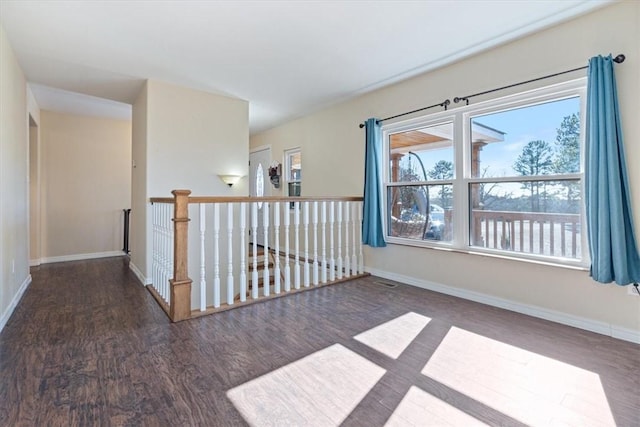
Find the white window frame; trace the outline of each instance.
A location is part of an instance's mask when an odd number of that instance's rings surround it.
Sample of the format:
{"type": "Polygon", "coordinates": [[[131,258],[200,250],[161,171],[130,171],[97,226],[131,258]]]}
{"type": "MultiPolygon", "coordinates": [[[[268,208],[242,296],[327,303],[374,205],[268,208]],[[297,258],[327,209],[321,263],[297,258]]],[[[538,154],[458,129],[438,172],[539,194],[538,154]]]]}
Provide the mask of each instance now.
{"type": "Polygon", "coordinates": [[[382,187],[384,204],[383,215],[385,238],[388,243],[393,244],[424,247],[500,257],[584,269],[590,264],[585,218],[584,195],[582,200],[580,232],[581,259],[566,258],[488,248],[470,245],[470,228],[471,218],[469,196],[470,184],[488,182],[539,181],[541,176],[529,177],[494,177],[484,178],[471,176],[471,157],[470,130],[471,126],[467,125],[473,117],[575,97],[580,97],[580,130],[581,156],[579,173],[558,175],[545,175],[544,180],[563,179],[579,179],[584,194],[584,170],[586,95],[587,77],[578,79],[456,108],[382,126],[383,141],[383,166],[382,187]],[[390,182],[389,135],[439,124],[453,122],[454,176],[453,180],[429,180],[428,185],[446,184],[451,183],[453,186],[452,241],[420,240],[389,236],[389,226],[388,188],[406,184],[390,182]]]}
{"type": "Polygon", "coordinates": [[[290,149],[284,150],[284,161],[285,169],[284,173],[285,175],[286,193],[288,197],[289,195],[288,193],[289,189],[288,183],[298,183],[302,186],[302,151],[300,147],[296,147],[290,149]],[[291,162],[291,157],[297,154],[301,155],[300,156],[300,179],[290,179],[292,165],[291,162]]]}

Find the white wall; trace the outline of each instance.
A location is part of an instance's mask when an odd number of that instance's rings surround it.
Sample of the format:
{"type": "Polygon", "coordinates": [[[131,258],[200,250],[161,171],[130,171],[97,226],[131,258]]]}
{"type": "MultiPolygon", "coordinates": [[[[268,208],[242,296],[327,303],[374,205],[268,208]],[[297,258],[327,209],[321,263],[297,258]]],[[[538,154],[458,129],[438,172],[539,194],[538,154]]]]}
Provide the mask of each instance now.
{"type": "Polygon", "coordinates": [[[147,280],[150,275],[151,256],[150,209],[148,201],[152,197],[172,197],[171,191],[175,189],[190,189],[194,196],[220,196],[247,195],[248,190],[246,178],[230,188],[220,181],[218,174],[234,174],[246,176],[248,172],[249,144],[248,115],[248,105],[246,101],[212,94],[151,80],[145,86],[133,106],[133,159],[137,166],[133,176],[133,206],[135,219],[132,225],[132,267],[147,280]],[[144,205],[146,214],[144,218],[139,215],[144,205]]]}
{"type": "Polygon", "coordinates": [[[29,221],[28,210],[28,139],[27,88],[25,79],[2,27],[0,27],[0,243],[0,330],[3,328],[19,299],[31,280],[29,273],[28,236],[29,221]]]}
{"type": "Polygon", "coordinates": [[[42,110],[41,115],[41,262],[50,262],[121,254],[123,240],[123,209],[130,207],[131,195],[131,121],[75,115],[42,110]]]}
{"type": "MultiPolygon", "coordinates": [[[[571,21],[445,67],[357,98],[253,136],[251,146],[271,145],[274,159],[281,157],[284,149],[301,145],[303,154],[303,187],[305,195],[361,195],[363,190],[364,131],[357,125],[369,117],[382,118],[461,96],[585,65],[590,57],[599,54],[626,54],[627,60],[616,68],[619,96],[631,186],[636,232],[640,229],[640,169],[634,166],[640,156],[640,124],[637,107],[640,95],[640,2],[617,3],[571,21]]],[[[474,255],[393,245],[386,248],[376,249],[366,248],[365,265],[375,273],[408,281],[418,285],[435,287],[445,284],[444,290],[473,297],[478,296],[496,303],[509,302],[516,309],[536,308],[538,314],[551,318],[562,317],[565,321],[593,330],[640,341],[640,298],[627,295],[627,288],[597,284],[589,278],[588,272],[474,255]]],[[[573,78],[585,75],[577,72],[573,78]]],[[[538,84],[551,84],[553,80],[538,84]]],[[[532,85],[517,90],[536,87],[532,85]]]]}

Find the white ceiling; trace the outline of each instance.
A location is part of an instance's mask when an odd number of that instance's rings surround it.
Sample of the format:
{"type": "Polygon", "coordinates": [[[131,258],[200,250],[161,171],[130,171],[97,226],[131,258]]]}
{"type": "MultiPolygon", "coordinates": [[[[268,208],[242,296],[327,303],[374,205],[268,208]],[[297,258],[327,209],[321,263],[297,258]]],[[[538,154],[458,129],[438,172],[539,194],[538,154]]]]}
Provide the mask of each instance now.
{"type": "MultiPolygon", "coordinates": [[[[250,101],[250,122],[252,134],[327,106],[452,62],[606,5],[610,0],[545,0],[353,1],[108,1],[0,0],[0,20],[28,80],[39,85],[34,93],[43,108],[56,110],[58,101],[68,110],[73,100],[65,99],[68,91],[130,104],[134,101],[144,80],[151,78],[201,90],[240,98],[250,101]]],[[[84,102],[96,99],[72,95],[84,102]]],[[[79,111],[87,111],[86,103],[79,111]]]]}

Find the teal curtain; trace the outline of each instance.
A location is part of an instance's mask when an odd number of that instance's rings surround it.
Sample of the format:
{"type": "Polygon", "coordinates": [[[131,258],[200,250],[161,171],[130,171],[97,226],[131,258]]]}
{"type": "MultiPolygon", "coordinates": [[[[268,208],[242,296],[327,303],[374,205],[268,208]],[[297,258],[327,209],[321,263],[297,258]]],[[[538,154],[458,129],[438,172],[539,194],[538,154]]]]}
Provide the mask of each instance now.
{"type": "Polygon", "coordinates": [[[585,183],[586,218],[591,262],[591,275],[594,280],[603,283],[615,282],[620,285],[625,285],[635,282],[640,282],[640,258],[635,238],[630,198],[616,88],[613,59],[611,55],[594,57],[589,61],[587,100],[585,183]]]}
{"type": "Polygon", "coordinates": [[[374,247],[385,247],[384,232],[382,214],[383,200],[381,187],[382,183],[382,136],[380,127],[376,119],[370,118],[365,122],[366,134],[365,163],[364,201],[363,206],[362,243],[374,247]]]}

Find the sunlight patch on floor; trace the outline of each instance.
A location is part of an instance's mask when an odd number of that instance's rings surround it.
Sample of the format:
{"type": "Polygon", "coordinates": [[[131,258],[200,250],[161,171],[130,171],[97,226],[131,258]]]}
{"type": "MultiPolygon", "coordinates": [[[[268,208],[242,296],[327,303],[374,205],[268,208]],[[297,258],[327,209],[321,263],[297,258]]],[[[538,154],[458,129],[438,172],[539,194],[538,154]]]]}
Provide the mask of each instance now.
{"type": "Polygon", "coordinates": [[[599,376],[595,373],[461,329],[453,327],[449,332],[422,371],[423,374],[504,414],[530,425],[546,425],[616,426],[599,376]]]}
{"type": "Polygon", "coordinates": [[[355,336],[354,339],[380,352],[393,359],[397,359],[400,355],[411,343],[428,323],[432,319],[412,312],[406,314],[389,321],[355,336]]]}
{"type": "Polygon", "coordinates": [[[322,426],[337,426],[346,418],[387,371],[339,344],[335,344],[232,389],[226,394],[248,423],[253,426],[275,425],[280,426],[284,425],[299,426],[305,425],[322,426]]]}
{"type": "Polygon", "coordinates": [[[462,411],[417,387],[412,386],[402,400],[385,425],[385,427],[428,426],[461,426],[470,427],[487,425],[462,411]]]}

